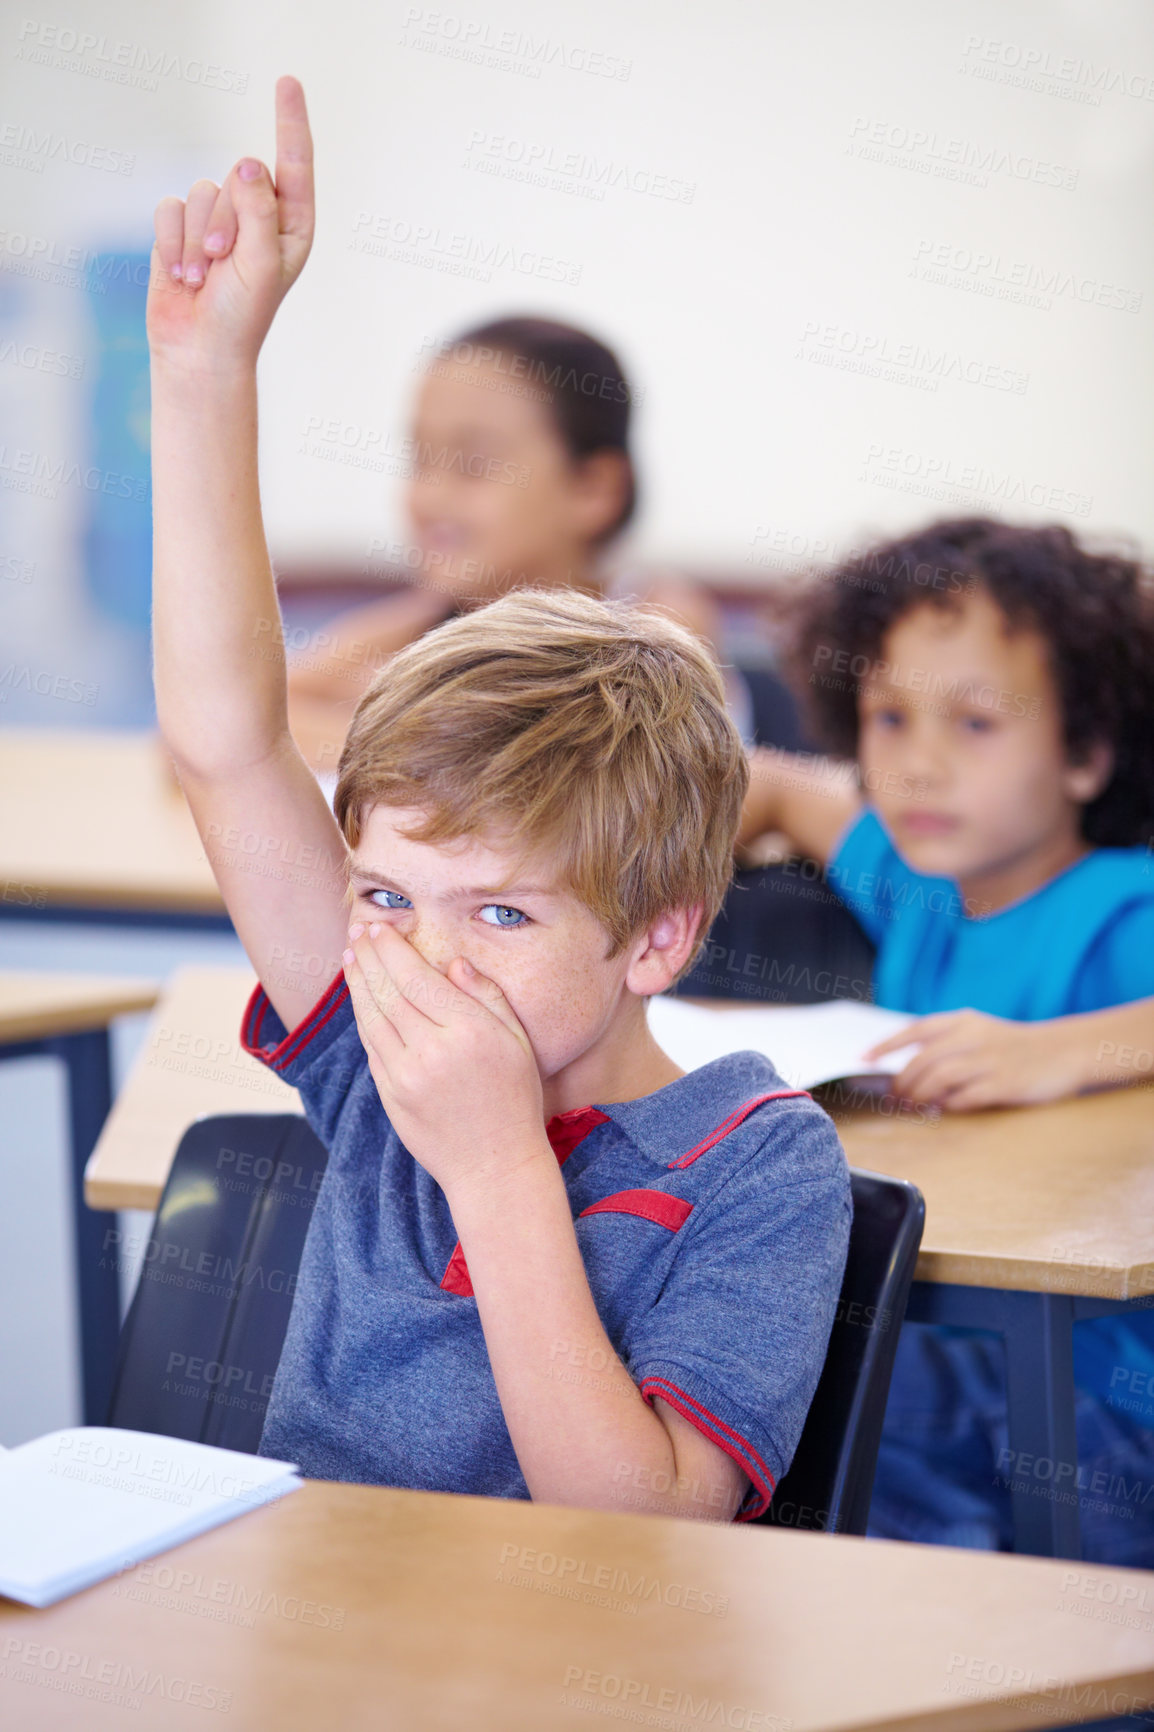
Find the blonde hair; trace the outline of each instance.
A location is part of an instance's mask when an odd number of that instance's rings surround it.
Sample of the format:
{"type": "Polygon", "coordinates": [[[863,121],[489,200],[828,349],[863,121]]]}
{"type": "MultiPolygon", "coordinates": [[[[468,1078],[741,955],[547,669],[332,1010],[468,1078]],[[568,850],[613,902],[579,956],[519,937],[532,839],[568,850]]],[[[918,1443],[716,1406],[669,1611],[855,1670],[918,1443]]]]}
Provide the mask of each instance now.
{"type": "Polygon", "coordinates": [[[421,810],[424,820],[406,832],[417,841],[434,843],[494,833],[520,857],[545,855],[562,883],[595,914],[610,934],[612,957],[664,913],[703,903],[698,945],[718,912],[731,877],[734,844],[749,773],[742,742],[726,710],[722,678],[705,644],[662,612],[597,599],[575,590],[519,589],[440,626],[401,651],[381,670],[357,707],[342,753],[333,809],[349,847],[357,847],[367,810],[377,803],[421,810]]]}

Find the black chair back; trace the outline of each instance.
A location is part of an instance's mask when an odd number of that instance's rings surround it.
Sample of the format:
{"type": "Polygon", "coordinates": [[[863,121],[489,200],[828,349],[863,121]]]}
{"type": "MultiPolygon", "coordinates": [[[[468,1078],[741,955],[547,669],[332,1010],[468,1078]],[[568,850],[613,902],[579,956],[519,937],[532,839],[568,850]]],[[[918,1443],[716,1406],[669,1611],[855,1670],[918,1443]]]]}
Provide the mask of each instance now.
{"type": "Polygon", "coordinates": [[[925,1208],[921,1192],[907,1181],[850,1168],[854,1214],[843,1283],[825,1363],[791,1466],[777,1487],[762,1523],[864,1535],[894,1359],[924,1226],[925,1208]]]}
{"type": "Polygon", "coordinates": [[[137,1290],[123,1327],[108,1424],[256,1453],[287,1326],[304,1240],[328,1154],[301,1114],[247,1115],[205,1117],[192,1125],[181,1140],[156,1213],[137,1290]]]}

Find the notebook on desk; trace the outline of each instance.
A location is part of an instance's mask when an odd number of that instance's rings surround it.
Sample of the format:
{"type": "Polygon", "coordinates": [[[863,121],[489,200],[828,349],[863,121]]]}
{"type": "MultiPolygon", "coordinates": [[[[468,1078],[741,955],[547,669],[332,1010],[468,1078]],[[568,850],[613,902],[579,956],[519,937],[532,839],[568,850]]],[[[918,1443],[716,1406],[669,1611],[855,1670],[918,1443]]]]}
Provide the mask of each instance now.
{"type": "Polygon", "coordinates": [[[44,1607],[296,1489],[302,1483],[292,1464],[170,1437],[114,1428],[80,1427],[55,1432],[0,1453],[0,1594],[37,1607],[44,1607]]]}
{"type": "Polygon", "coordinates": [[[884,1077],[898,1075],[918,1048],[914,1043],[870,1061],[863,1057],[866,1050],[910,1023],[911,1015],[852,1000],[837,1000],[806,1006],[748,1006],[715,1009],[660,995],[650,1000],[649,1025],[658,1045],[687,1072],[733,1052],[751,1050],[765,1055],[790,1086],[807,1090],[842,1078],[869,1075],[884,1077]]]}

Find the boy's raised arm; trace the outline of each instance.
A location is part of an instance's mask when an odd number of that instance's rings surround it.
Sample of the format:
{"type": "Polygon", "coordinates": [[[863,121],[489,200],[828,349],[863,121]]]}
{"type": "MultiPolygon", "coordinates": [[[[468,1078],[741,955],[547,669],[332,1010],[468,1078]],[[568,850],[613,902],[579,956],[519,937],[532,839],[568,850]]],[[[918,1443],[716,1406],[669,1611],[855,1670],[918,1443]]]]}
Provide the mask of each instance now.
{"type": "Polygon", "coordinates": [[[312,1008],[320,987],[338,971],[347,925],[344,843],[326,800],[287,731],[285,660],[279,610],[262,524],[257,471],[257,356],[278,305],[306,262],[313,231],[312,145],[302,89],[295,78],[277,81],[277,177],[252,158],[241,159],[222,188],[200,180],[184,202],[166,197],[158,207],[147,315],[152,372],[152,452],[154,499],[153,666],[159,724],[235,927],[279,1015],[290,1029],[312,1008]]]}

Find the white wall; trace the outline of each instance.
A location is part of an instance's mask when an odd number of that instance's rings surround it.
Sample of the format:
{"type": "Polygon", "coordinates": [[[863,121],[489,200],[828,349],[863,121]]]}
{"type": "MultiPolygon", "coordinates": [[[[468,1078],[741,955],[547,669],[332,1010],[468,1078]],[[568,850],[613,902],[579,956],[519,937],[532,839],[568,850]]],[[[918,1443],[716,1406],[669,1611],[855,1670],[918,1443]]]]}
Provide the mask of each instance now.
{"type": "Polygon", "coordinates": [[[272,81],[285,70],[303,78],[317,138],[319,221],[314,255],[273,330],[264,359],[263,449],[268,526],[276,554],[362,556],[372,535],[396,531],[395,480],[299,454],[310,416],[334,417],[397,438],[421,341],[498,311],[536,309],[588,323],[616,342],[645,395],[638,423],[646,505],[636,536],[639,553],[739,564],[786,537],[816,547],[963,507],[1128,531],[1154,544],[1150,417],[1154,143],[1154,18],[1144,0],[971,1],[937,8],[918,0],[719,1],[707,7],[680,0],[538,0],[439,11],[393,0],[147,6],[140,0],[72,1],[43,17],[148,50],[217,63],[248,78],[244,95],[171,74],[153,92],[15,58],[28,9],[0,26],[5,116],[137,154],[130,177],[50,160],[42,175],[0,165],[7,221],[79,245],[147,238],[153,201],[203,172],[220,179],[240,152],[272,153],[272,81]],[[579,282],[545,282],[505,264],[480,281],[438,270],[430,241],[413,262],[355,251],[357,213],[441,234],[564,260],[579,282]],[[597,189],[562,171],[545,187],[470,169],[497,135],[511,156],[582,154],[619,170],[693,185],[692,203],[614,185],[597,189]],[[468,40],[512,43],[513,70],[451,57],[468,40]],[[912,371],[869,375],[881,350],[895,358],[922,351],[912,371]],[[592,55],[627,64],[623,79],[562,63],[592,55]],[[939,246],[963,264],[946,283],[924,269],[939,246]],[[1041,305],[1001,298],[998,288],[1026,275],[1041,305]],[[913,148],[862,155],[875,129],[913,148]],[[1042,88],[1020,85],[1027,60],[1042,88]]]}

